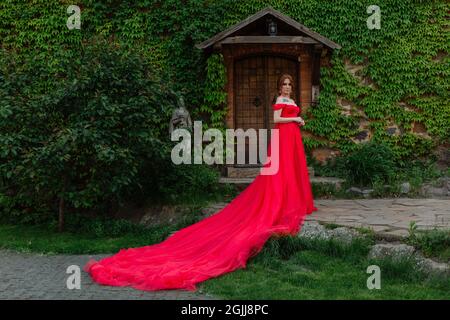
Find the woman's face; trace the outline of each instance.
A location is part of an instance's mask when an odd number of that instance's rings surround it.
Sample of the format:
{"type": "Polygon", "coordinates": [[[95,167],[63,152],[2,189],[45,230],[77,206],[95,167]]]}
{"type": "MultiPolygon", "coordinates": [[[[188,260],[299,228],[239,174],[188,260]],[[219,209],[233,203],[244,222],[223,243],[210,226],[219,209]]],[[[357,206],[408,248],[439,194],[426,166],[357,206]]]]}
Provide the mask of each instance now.
{"type": "Polygon", "coordinates": [[[291,96],[290,95],[292,91],[292,85],[289,79],[287,78],[285,79],[284,80],[281,89],[281,95],[287,96],[291,96]]]}

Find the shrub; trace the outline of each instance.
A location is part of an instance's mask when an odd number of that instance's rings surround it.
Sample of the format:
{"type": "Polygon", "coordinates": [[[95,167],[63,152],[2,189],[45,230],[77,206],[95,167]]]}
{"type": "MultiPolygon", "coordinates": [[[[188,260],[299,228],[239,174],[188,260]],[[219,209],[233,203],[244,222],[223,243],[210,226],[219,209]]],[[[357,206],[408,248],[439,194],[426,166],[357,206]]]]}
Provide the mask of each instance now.
{"type": "Polygon", "coordinates": [[[195,194],[200,196],[207,194],[212,194],[218,191],[219,185],[218,187],[219,172],[209,165],[202,164],[180,165],[175,165],[170,162],[167,162],[166,175],[160,177],[160,181],[158,183],[158,194],[163,194],[168,201],[175,201],[178,199],[195,194]]]}
{"type": "Polygon", "coordinates": [[[386,182],[394,175],[396,166],[393,158],[394,156],[392,150],[386,145],[373,142],[365,143],[356,151],[347,156],[345,160],[345,167],[347,174],[347,178],[349,182],[358,184],[362,186],[365,185],[371,185],[372,183],[381,181],[386,182]]]}
{"type": "Polygon", "coordinates": [[[145,179],[157,184],[159,169],[169,146],[164,140],[166,134],[171,111],[166,92],[159,79],[137,54],[101,41],[86,46],[80,51],[78,59],[67,61],[61,60],[58,73],[54,74],[46,67],[46,61],[38,56],[29,59],[24,66],[15,65],[3,51],[0,60],[8,63],[0,71],[0,192],[9,196],[0,201],[1,208],[25,216],[39,208],[47,212],[59,211],[62,224],[64,208],[95,208],[119,201],[140,189],[139,178],[145,166],[147,170],[145,179]]]}

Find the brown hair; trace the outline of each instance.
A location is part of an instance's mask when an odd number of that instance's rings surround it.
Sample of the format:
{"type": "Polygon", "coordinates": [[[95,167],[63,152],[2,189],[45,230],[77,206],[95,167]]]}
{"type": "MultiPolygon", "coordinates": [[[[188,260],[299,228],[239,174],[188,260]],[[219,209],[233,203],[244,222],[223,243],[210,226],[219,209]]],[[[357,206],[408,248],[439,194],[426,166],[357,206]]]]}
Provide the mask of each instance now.
{"type": "Polygon", "coordinates": [[[285,79],[289,79],[291,83],[292,88],[292,90],[294,85],[293,83],[293,79],[291,75],[287,74],[282,74],[284,75],[281,75],[278,81],[278,94],[281,94],[281,89],[285,79]]]}

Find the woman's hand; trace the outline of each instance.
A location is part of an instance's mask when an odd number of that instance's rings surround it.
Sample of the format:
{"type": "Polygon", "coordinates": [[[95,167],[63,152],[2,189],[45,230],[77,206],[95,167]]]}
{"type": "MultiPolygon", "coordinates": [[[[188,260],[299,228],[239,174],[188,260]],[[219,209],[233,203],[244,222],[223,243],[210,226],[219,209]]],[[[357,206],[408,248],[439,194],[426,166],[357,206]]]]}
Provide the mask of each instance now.
{"type": "Polygon", "coordinates": [[[300,117],[296,117],[295,119],[295,123],[296,121],[300,126],[304,126],[305,124],[304,120],[300,117]]]}

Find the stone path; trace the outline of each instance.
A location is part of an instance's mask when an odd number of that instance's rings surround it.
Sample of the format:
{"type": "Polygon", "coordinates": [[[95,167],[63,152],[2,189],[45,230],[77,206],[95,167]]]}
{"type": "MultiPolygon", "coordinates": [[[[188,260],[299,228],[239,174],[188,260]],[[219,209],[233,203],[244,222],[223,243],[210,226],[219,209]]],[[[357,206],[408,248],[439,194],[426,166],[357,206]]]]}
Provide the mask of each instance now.
{"type": "Polygon", "coordinates": [[[386,236],[403,237],[408,236],[408,231],[411,222],[415,222],[418,230],[436,229],[446,229],[450,230],[450,200],[444,199],[424,199],[395,198],[391,199],[335,200],[316,200],[315,203],[319,210],[308,216],[307,220],[315,220],[327,223],[332,223],[343,226],[372,228],[376,233],[386,236]]]}
{"type": "MultiPolygon", "coordinates": [[[[450,230],[450,200],[444,199],[428,199],[394,198],[392,199],[362,199],[348,200],[344,199],[320,200],[315,200],[315,205],[319,210],[308,216],[307,221],[313,220],[326,223],[331,223],[342,226],[372,228],[377,234],[388,237],[395,237],[399,238],[407,236],[410,222],[415,221],[418,230],[423,230],[436,228],[450,230]]],[[[219,203],[204,209],[205,214],[210,214],[224,207],[227,203],[219,203]]]]}
{"type": "Polygon", "coordinates": [[[215,298],[209,295],[181,290],[141,291],[126,287],[101,286],[93,282],[88,274],[81,269],[90,258],[99,259],[107,255],[46,255],[18,253],[7,250],[0,250],[0,300],[12,299],[55,300],[93,300],[174,300],[215,300],[215,298]],[[72,265],[80,266],[81,272],[81,282],[80,289],[67,289],[67,279],[74,273],[66,274],[67,268],[72,265]]]}

